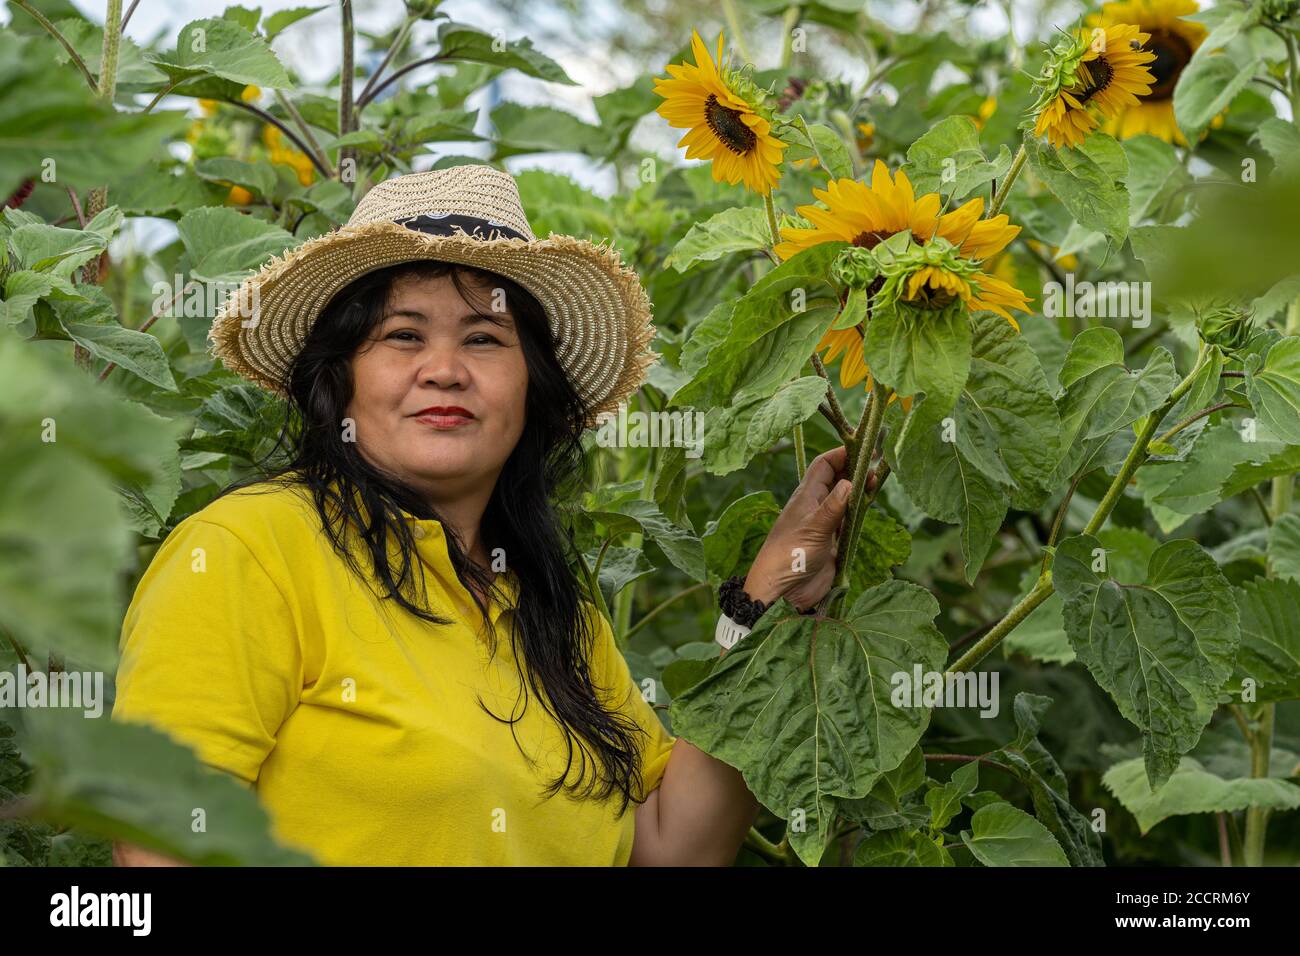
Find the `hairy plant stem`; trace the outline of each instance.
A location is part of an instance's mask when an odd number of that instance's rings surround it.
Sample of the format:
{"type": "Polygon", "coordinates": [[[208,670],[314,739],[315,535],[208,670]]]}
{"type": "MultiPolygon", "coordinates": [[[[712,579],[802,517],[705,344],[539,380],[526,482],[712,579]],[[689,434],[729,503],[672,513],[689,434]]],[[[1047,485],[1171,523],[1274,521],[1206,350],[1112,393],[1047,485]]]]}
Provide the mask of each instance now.
{"type": "MultiPolygon", "coordinates": [[[[1120,470],[1082,533],[1094,535],[1107,520],[1134,474],[1148,456],[1147,447],[1161,422],[1189,389],[1206,360],[1208,352],[1206,346],[1202,343],[1192,369],[1175,388],[1163,404],[1145,420],[1120,470]]],[[[989,653],[1036,608],[1046,601],[1054,591],[1051,569],[1044,569],[1032,590],[1008,612],[1006,616],[965,654],[948,668],[948,672],[968,671],[989,653]]]]}
{"type": "MultiPolygon", "coordinates": [[[[354,130],[353,93],[354,65],[354,32],[351,0],[341,0],[342,24],[342,60],[340,69],[339,136],[345,136],[354,130]]],[[[342,147],[339,152],[338,169],[339,173],[338,178],[343,181],[343,172],[348,160],[352,158],[353,152],[350,147],[342,147]]]]}
{"type": "Polygon", "coordinates": [[[754,62],[747,47],[734,0],[722,0],[724,16],[739,50],[745,61],[749,63],[754,62]]]}
{"type": "Polygon", "coordinates": [[[649,611],[627,630],[625,639],[629,640],[659,614],[668,607],[687,596],[703,589],[711,589],[711,584],[707,582],[701,582],[692,585],[672,595],[661,602],[649,611]]]}
{"type": "Polygon", "coordinates": [[[380,63],[375,69],[368,80],[357,100],[358,107],[364,103],[369,102],[369,98],[373,95],[374,88],[383,72],[404,44],[417,17],[408,14],[394,40],[380,63]]]}
{"type": "MultiPolygon", "coordinates": [[[[1274,727],[1275,703],[1265,703],[1259,707],[1255,731],[1247,736],[1251,751],[1251,778],[1263,779],[1268,778],[1274,727]]],[[[1246,866],[1262,866],[1270,809],[1265,807],[1252,806],[1247,809],[1243,847],[1243,859],[1246,866]]],[[[1271,483],[1271,505],[1268,511],[1272,524],[1291,512],[1294,501],[1294,475],[1276,476],[1271,483]]],[[[1300,296],[1289,305],[1284,334],[1293,335],[1300,331],[1300,296]]],[[[1294,37],[1288,39],[1288,48],[1291,53],[1291,79],[1293,91],[1300,89],[1300,75],[1296,61],[1294,37]]],[[[1270,559],[1266,575],[1273,579],[1277,574],[1277,569],[1270,559]]],[[[1300,112],[1295,120],[1300,123],[1300,112]]]]}
{"type": "Polygon", "coordinates": [[[100,77],[98,87],[99,96],[111,107],[115,96],[122,24],[122,0],[108,0],[106,10],[102,48],[100,77]]]}
{"type": "Polygon", "coordinates": [[[297,108],[287,96],[279,89],[274,91],[277,101],[301,131],[303,138],[311,150],[303,149],[328,179],[329,173],[329,161],[308,125],[297,108]]]}
{"type": "Polygon", "coordinates": [[[851,565],[858,543],[863,515],[873,499],[867,492],[867,477],[872,456],[880,434],[885,410],[891,390],[877,380],[873,385],[871,397],[864,410],[850,450],[852,465],[851,490],[844,526],[841,530],[837,552],[837,572],[826,605],[826,616],[837,617],[849,588],[851,565]]]}
{"type": "Polygon", "coordinates": [[[1004,205],[1012,187],[1022,170],[1027,158],[1026,146],[1022,142],[1005,177],[999,185],[992,201],[986,218],[991,218],[997,215],[1004,205]]]}

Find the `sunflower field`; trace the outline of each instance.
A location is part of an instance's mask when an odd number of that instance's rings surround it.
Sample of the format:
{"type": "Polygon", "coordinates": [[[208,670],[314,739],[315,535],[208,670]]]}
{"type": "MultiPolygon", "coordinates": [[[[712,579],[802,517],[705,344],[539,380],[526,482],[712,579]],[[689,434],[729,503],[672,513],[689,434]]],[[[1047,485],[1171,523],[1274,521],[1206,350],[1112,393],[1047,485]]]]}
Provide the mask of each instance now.
{"type": "MultiPolygon", "coordinates": [[[[544,30],[495,29],[438,0],[383,2],[384,30],[359,30],[350,0],[287,9],[228,6],[147,41],[128,28],[136,4],[107,0],[91,18],[65,0],[9,0],[0,45],[0,483],[0,863],[12,866],[107,865],[116,839],[199,864],[310,863],[274,841],[258,799],[158,730],[109,722],[122,613],[167,532],[233,481],[275,466],[286,407],[213,361],[206,336],[225,294],[272,257],[342,225],[371,184],[404,172],[478,161],[514,173],[535,234],[563,233],[609,244],[638,272],[653,301],[658,361],[621,422],[589,433],[588,491],[562,506],[573,535],[573,568],[610,622],[636,678],[672,732],[740,770],[763,807],[738,866],[1251,866],[1300,864],[1300,519],[1293,496],[1300,449],[1300,0],[1127,0],[1075,3],[974,0],[737,0],[659,9],[631,0],[612,44],[641,74],[562,109],[579,87],[572,53],[555,52],[544,30]],[[853,481],[834,587],[811,615],[781,600],[723,657],[713,641],[719,583],[745,571],[813,457],[842,444],[853,481]],[[280,52],[295,35],[324,36],[341,63],[326,83],[307,83],[280,52]],[[32,690],[98,674],[104,694],[77,707],[42,706],[32,690]],[[627,422],[670,422],[699,440],[657,440],[627,422]],[[164,244],[145,249],[141,227],[163,228],[164,244]],[[196,806],[221,826],[192,827],[196,806]],[[501,98],[506,79],[531,101],[501,98]]],[[[551,10],[581,36],[583,2],[551,10]]],[[[527,23],[522,3],[483,4],[527,23]]]]}

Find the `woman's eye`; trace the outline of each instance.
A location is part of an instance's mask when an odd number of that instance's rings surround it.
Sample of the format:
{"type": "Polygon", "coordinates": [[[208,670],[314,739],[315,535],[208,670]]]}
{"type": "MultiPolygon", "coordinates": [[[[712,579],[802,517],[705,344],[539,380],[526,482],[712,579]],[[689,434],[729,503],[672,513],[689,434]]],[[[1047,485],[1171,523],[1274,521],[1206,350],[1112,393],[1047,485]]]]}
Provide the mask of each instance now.
{"type": "Polygon", "coordinates": [[[391,339],[399,339],[402,341],[418,341],[418,335],[414,332],[410,330],[400,330],[389,334],[386,338],[391,339]]]}
{"type": "Polygon", "coordinates": [[[484,334],[479,334],[471,337],[468,341],[469,344],[500,344],[500,341],[496,338],[490,335],[484,334]]]}

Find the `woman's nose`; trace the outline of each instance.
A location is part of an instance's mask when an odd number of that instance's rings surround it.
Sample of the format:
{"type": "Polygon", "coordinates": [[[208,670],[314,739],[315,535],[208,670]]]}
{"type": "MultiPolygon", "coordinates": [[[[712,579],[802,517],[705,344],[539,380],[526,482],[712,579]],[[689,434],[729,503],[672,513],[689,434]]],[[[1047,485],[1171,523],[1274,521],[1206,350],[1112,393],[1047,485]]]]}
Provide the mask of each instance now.
{"type": "Polygon", "coordinates": [[[469,376],[468,367],[459,348],[455,345],[435,343],[426,349],[419,372],[420,380],[422,384],[434,384],[442,387],[463,386],[467,384],[469,376]]]}

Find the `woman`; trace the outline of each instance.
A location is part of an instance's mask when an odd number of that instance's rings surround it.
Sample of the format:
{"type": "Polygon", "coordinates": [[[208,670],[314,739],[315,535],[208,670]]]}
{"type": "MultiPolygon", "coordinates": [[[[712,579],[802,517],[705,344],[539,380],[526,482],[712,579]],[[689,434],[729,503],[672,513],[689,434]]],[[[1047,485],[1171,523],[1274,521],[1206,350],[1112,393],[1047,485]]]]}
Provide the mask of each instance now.
{"type": "MultiPolygon", "coordinates": [[[[224,493],[169,534],[136,590],[124,623],[114,719],[152,723],[195,749],[202,760],[256,790],[280,842],[328,864],[471,865],[731,864],[759,808],[738,771],[667,733],[633,681],[607,622],[580,594],[552,503],[572,494],[583,466],[582,431],[638,388],[652,359],[649,303],[635,276],[607,249],[567,237],[533,238],[510,175],[480,165],[400,176],[370,189],[344,228],[304,244],[247,280],[213,325],[214,351],[229,368],[288,399],[296,420],[289,465],[266,480],[224,493]]],[[[781,596],[806,609],[824,596],[834,575],[834,541],[848,494],[843,447],[814,460],[745,578],[747,596],[768,605],[781,596]],[[792,572],[795,548],[804,549],[803,571],[792,572]]],[[[118,864],[164,864],[168,858],[123,843],[114,849],[118,864]]]]}

